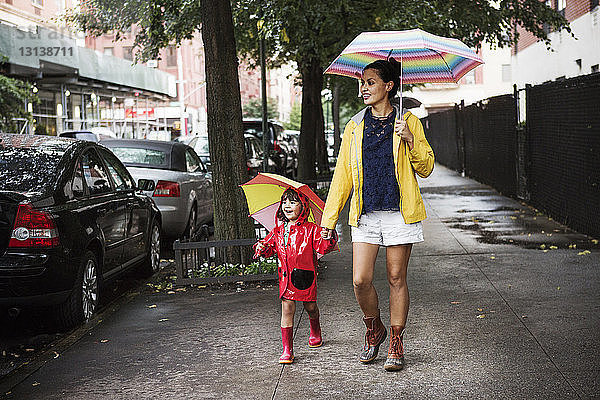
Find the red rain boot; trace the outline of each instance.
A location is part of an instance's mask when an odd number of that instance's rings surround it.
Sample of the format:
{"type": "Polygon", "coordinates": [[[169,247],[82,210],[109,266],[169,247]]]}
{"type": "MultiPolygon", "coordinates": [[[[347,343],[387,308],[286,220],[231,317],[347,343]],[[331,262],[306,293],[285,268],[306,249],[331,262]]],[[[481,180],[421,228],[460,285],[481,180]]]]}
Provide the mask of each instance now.
{"type": "Polygon", "coordinates": [[[283,352],[279,360],[279,364],[288,364],[292,363],[294,359],[293,350],[293,326],[291,327],[281,327],[282,340],[283,346],[283,352]]]}
{"type": "Polygon", "coordinates": [[[310,324],[310,334],[308,343],[310,348],[320,347],[323,343],[321,333],[321,329],[318,316],[316,319],[309,318],[310,324]]]}

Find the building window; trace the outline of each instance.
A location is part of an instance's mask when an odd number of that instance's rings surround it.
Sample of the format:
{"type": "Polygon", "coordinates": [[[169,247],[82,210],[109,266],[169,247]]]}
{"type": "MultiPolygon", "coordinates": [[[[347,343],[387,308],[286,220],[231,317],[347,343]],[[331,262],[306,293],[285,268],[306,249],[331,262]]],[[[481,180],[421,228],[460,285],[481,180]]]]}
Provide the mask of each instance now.
{"type": "Polygon", "coordinates": [[[132,61],[133,59],[133,50],[132,46],[124,46],[123,49],[123,58],[126,60],[132,61]]]}
{"type": "Polygon", "coordinates": [[[596,64],[591,66],[591,73],[598,73],[600,71],[599,66],[599,64],[596,64]]]}
{"type": "Polygon", "coordinates": [[[114,51],[113,47],[104,47],[103,53],[104,55],[108,55],[112,56],[113,54],[113,49],[114,51]]]}
{"type": "Polygon", "coordinates": [[[35,6],[39,7],[43,7],[43,0],[32,0],[32,4],[35,6]]]}
{"type": "Polygon", "coordinates": [[[168,46],[167,48],[167,52],[166,59],[168,68],[169,67],[177,66],[177,58],[176,51],[177,51],[175,46],[168,46]]]}
{"type": "Polygon", "coordinates": [[[13,4],[13,0],[6,0],[6,4],[12,5],[13,4]]]}
{"type": "Polygon", "coordinates": [[[473,70],[470,71],[464,75],[463,80],[464,84],[475,84],[475,71],[473,70]]]}
{"type": "Polygon", "coordinates": [[[566,0],[557,0],[557,9],[559,12],[564,10],[566,7],[566,0]]]}
{"type": "Polygon", "coordinates": [[[503,64],[502,67],[502,82],[511,82],[512,80],[512,73],[511,64],[503,64]]]}

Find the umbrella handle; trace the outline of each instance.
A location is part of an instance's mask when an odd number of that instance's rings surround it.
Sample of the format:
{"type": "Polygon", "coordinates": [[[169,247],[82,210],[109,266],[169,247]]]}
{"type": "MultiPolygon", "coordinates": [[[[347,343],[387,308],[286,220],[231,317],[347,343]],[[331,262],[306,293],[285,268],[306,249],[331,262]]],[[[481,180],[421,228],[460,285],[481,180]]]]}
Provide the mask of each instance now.
{"type": "Polygon", "coordinates": [[[403,76],[403,67],[402,52],[400,52],[400,99],[400,116],[402,119],[403,115],[403,108],[404,110],[403,103],[403,92],[402,88],[403,76]]]}

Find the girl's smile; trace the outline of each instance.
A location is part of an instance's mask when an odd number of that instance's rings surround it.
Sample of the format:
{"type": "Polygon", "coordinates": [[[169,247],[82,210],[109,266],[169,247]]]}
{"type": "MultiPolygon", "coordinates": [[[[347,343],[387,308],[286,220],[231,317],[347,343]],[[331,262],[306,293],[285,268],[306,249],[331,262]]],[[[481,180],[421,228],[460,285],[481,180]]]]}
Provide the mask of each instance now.
{"type": "Polygon", "coordinates": [[[282,204],[282,210],[285,216],[289,221],[293,222],[297,220],[300,214],[302,207],[300,203],[296,201],[289,199],[285,199],[282,204]]]}

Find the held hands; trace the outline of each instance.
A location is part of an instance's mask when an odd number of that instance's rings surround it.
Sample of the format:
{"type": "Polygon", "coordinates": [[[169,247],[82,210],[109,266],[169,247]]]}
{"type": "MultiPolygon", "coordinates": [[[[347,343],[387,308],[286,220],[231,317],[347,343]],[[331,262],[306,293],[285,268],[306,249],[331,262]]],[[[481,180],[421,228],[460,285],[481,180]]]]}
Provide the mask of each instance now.
{"type": "Polygon", "coordinates": [[[321,233],[321,237],[326,240],[328,240],[332,238],[333,236],[333,230],[331,229],[326,228],[322,228],[321,233]]]}
{"type": "Polygon", "coordinates": [[[412,150],[414,146],[414,137],[409,128],[405,120],[404,119],[400,119],[396,121],[394,129],[395,134],[398,134],[401,138],[401,139],[405,141],[409,147],[409,150],[412,150]]]}

